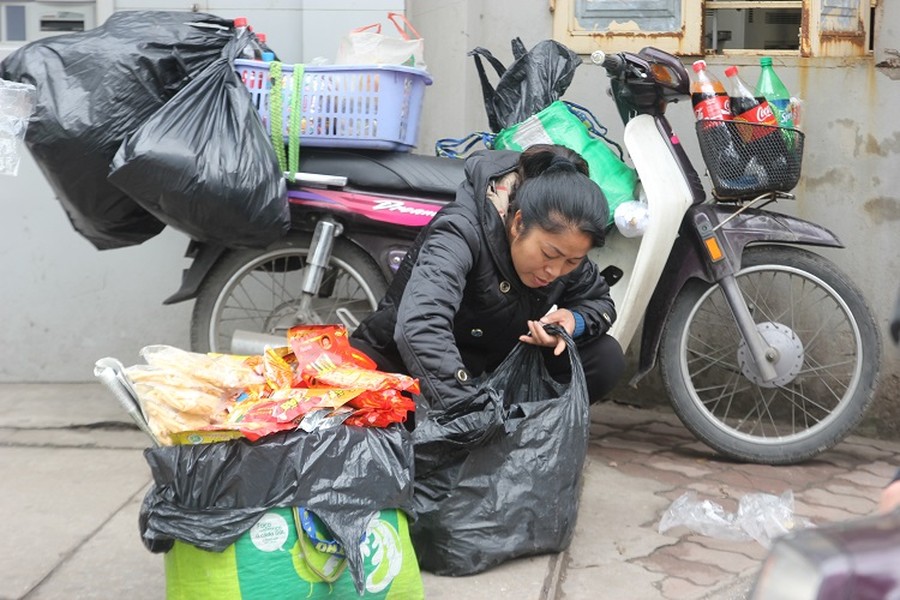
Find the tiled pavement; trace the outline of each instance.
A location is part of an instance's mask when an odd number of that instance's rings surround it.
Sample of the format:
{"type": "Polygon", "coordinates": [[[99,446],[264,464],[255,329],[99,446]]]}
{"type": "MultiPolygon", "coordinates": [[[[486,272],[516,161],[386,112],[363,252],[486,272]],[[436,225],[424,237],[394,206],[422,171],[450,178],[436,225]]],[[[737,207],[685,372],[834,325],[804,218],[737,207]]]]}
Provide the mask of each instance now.
{"type": "MultiPolygon", "coordinates": [[[[447,578],[423,574],[426,597],[433,600],[580,599],[678,600],[744,598],[767,551],[756,541],[731,541],[693,533],[683,526],[658,534],[659,519],[675,499],[690,490],[732,512],[745,494],[764,492],[779,495],[788,489],[794,493],[795,514],[822,525],[872,514],[880,491],[900,463],[900,443],[853,437],[802,465],[776,467],[736,463],[722,459],[692,437],[667,408],[647,409],[608,403],[592,409],[592,433],[576,532],[570,548],[561,554],[516,560],[473,577],[447,578]]],[[[117,423],[128,420],[105,390],[94,384],[0,385],[0,512],[6,516],[0,523],[0,600],[115,598],[154,600],[166,596],[161,556],[148,553],[140,543],[136,523],[140,502],[151,480],[140,452],[146,442],[141,433],[117,423]]]]}

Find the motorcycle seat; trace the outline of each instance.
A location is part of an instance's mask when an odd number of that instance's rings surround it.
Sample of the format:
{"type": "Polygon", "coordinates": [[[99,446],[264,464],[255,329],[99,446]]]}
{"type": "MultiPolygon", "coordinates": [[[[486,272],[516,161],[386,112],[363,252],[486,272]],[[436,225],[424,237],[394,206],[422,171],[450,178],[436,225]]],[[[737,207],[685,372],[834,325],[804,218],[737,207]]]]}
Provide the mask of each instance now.
{"type": "Polygon", "coordinates": [[[302,148],[300,155],[298,172],[347,177],[349,186],[354,187],[415,194],[420,193],[453,196],[465,177],[463,160],[395,152],[340,149],[302,148]]]}

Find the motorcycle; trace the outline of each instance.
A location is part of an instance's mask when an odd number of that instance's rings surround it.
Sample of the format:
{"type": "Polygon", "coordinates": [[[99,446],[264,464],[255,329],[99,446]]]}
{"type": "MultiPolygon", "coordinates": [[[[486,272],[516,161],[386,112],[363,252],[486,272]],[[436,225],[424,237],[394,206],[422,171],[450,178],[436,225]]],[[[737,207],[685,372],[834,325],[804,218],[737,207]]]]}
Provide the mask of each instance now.
{"type": "MultiPolygon", "coordinates": [[[[591,61],[607,69],[613,98],[625,125],[624,142],[646,196],[649,224],[641,238],[626,238],[611,231],[605,248],[591,258],[601,262],[620,315],[610,333],[627,350],[640,331],[639,362],[633,385],[659,364],[668,396],[678,417],[696,437],[725,457],[767,464],[793,464],[807,459],[840,442],[864,414],[873,397],[880,364],[880,339],[872,312],[856,285],[830,261],[800,246],[843,247],[835,235],[820,225],[764,208],[772,202],[787,200],[799,174],[803,135],[793,130],[778,130],[770,136],[749,135],[774,139],[777,152],[751,152],[757,144],[739,144],[750,125],[699,123],[697,131],[708,173],[715,184],[713,198],[707,198],[701,180],[665,115],[668,105],[689,97],[689,76],[676,56],[647,47],[638,53],[594,54],[591,61]]],[[[182,288],[165,303],[197,298],[192,321],[192,344],[195,350],[238,352],[282,339],[285,330],[296,323],[339,322],[352,329],[376,304],[418,230],[452,195],[463,176],[461,160],[392,153],[309,150],[300,166],[305,173],[289,191],[295,230],[288,239],[264,251],[235,251],[192,243],[188,251],[194,262],[184,275],[182,288]]]]}

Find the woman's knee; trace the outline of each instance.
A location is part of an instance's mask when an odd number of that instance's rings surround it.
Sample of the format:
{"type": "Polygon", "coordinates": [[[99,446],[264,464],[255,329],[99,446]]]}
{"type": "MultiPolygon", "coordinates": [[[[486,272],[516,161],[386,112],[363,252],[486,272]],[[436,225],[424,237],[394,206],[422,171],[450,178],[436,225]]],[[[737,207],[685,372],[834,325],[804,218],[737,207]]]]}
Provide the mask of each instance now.
{"type": "Polygon", "coordinates": [[[624,354],[617,340],[611,336],[603,335],[589,342],[583,349],[579,349],[585,373],[590,402],[594,403],[603,400],[615,387],[625,372],[626,363],[624,354]]]}

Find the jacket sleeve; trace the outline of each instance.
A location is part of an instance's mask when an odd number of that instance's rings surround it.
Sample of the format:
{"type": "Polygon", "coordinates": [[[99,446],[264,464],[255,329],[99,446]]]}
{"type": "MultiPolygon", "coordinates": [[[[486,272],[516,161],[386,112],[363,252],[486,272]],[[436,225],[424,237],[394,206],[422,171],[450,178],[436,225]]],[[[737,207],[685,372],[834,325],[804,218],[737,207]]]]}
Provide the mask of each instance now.
{"type": "Polygon", "coordinates": [[[465,368],[453,334],[453,323],[463,297],[467,278],[480,247],[477,231],[467,219],[460,215],[441,215],[431,225],[431,229],[418,254],[418,258],[399,304],[394,336],[401,357],[411,375],[419,379],[427,405],[431,408],[444,409],[460,401],[471,399],[475,389],[465,368]]]}
{"type": "Polygon", "coordinates": [[[614,304],[610,294],[610,288],[601,274],[595,262],[588,258],[570,275],[570,279],[560,300],[559,306],[579,313],[585,319],[585,330],[582,336],[596,336],[606,333],[615,321],[617,316],[614,304]]]}

